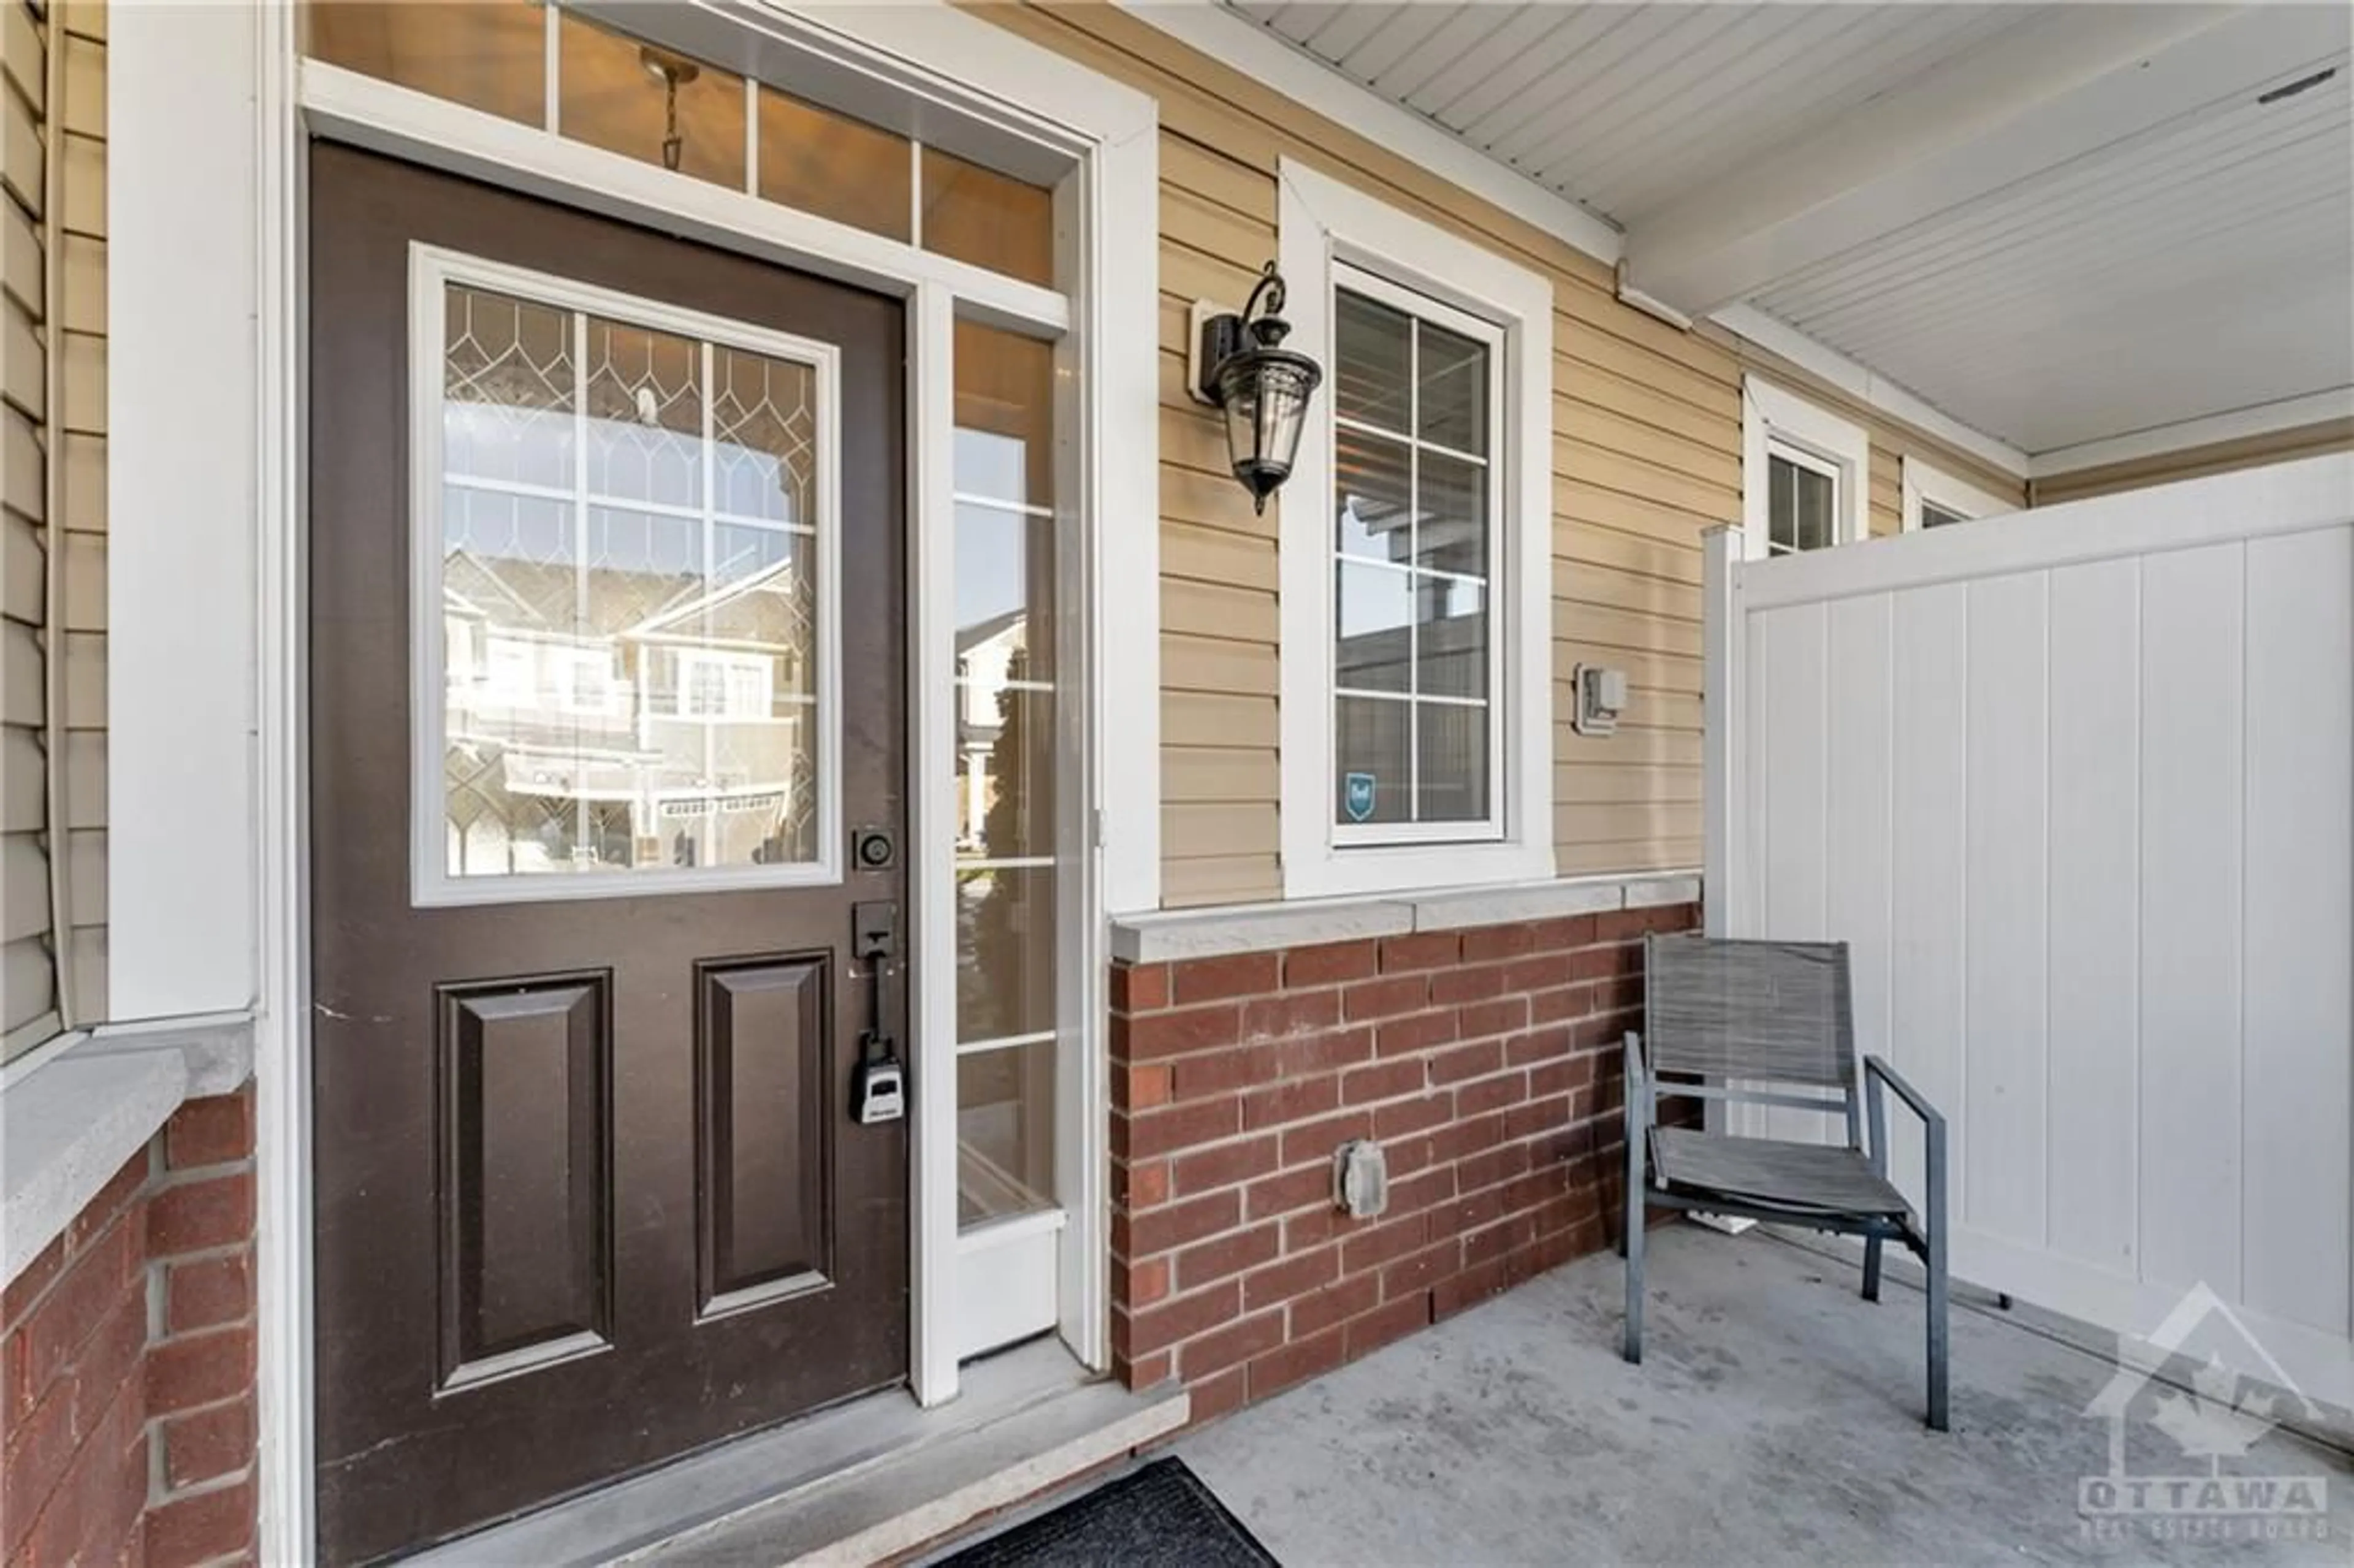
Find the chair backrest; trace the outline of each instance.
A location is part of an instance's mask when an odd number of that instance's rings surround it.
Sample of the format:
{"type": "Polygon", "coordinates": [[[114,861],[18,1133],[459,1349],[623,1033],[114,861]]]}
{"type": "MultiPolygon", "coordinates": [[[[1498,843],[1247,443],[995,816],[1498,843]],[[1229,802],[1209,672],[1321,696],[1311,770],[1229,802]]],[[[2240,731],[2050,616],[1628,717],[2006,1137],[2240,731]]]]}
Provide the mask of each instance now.
{"type": "Polygon", "coordinates": [[[1803,943],[1651,935],[1646,938],[1646,1056],[1653,1071],[1829,1087],[1851,1093],[1857,1077],[1847,944],[1803,943]]]}

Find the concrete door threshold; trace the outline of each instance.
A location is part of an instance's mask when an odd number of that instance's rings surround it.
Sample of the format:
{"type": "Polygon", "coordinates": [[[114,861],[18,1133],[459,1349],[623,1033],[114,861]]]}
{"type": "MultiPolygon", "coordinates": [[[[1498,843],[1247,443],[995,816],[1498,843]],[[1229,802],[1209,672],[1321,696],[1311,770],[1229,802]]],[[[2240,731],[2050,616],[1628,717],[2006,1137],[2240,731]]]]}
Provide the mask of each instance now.
{"type": "Polygon", "coordinates": [[[437,1568],[542,1568],[607,1563],[703,1564],[870,1563],[899,1557],[1174,1431],[1187,1420],[1189,1403],[1182,1390],[1135,1393],[1091,1375],[1050,1338],[967,1365],[958,1399],[926,1412],[903,1390],[871,1396],[777,1429],[750,1436],[432,1550],[409,1562],[437,1568]]]}

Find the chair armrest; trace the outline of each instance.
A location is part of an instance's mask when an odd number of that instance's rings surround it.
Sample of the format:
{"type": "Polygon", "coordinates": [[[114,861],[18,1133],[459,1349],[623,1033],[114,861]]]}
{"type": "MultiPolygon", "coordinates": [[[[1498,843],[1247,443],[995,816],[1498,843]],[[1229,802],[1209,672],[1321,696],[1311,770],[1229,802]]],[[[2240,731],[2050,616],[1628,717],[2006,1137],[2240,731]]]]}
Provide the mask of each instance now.
{"type": "Polygon", "coordinates": [[[1888,1173],[1883,1086],[1893,1090],[1915,1114],[1924,1125],[1924,1216],[1927,1230],[1927,1258],[1935,1278],[1943,1268],[1946,1247],[1947,1164],[1948,1157],[1946,1118],[1881,1057],[1868,1054],[1862,1060],[1872,1136],[1871,1162],[1874,1171],[1884,1178],[1888,1173]]]}
{"type": "Polygon", "coordinates": [[[1882,1084],[1894,1091],[1933,1133],[1943,1134],[1946,1123],[1944,1116],[1933,1107],[1922,1094],[1906,1081],[1879,1055],[1867,1054],[1863,1060],[1869,1091],[1876,1100],[1882,1084]]]}
{"type": "Polygon", "coordinates": [[[1628,1123],[1632,1126],[1638,1104],[1648,1107],[1648,1097],[1643,1093],[1649,1082],[1639,1032],[1628,1031],[1623,1037],[1624,1068],[1625,1078],[1623,1107],[1628,1123]]]}

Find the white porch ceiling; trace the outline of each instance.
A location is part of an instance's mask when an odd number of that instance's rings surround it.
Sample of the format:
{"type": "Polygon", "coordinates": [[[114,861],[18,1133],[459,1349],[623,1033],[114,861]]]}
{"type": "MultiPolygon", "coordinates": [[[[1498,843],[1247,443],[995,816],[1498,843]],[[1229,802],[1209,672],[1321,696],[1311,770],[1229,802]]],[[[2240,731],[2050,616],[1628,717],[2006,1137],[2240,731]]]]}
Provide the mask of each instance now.
{"type": "Polygon", "coordinates": [[[1901,385],[1956,419],[2033,454],[2354,386],[2354,86],[2346,5],[2254,5],[1267,3],[1225,0],[1269,34],[1624,230],[1628,284],[1695,313],[1744,302],[1901,385]],[[2335,77],[2267,103],[2258,99],[2333,68],[2335,77]]]}

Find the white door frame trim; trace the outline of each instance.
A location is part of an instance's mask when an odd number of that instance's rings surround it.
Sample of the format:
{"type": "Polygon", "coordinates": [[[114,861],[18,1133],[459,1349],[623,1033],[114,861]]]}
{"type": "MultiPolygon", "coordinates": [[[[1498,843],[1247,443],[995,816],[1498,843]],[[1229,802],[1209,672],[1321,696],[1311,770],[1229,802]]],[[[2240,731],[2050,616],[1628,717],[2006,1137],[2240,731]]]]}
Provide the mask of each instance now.
{"type": "MultiPolygon", "coordinates": [[[[226,882],[252,889],[253,906],[226,934],[258,967],[257,1092],[260,1553],[266,1562],[308,1561],[314,1542],[307,915],[303,497],[306,119],[352,139],[430,151],[362,111],[418,96],[299,60],[292,6],[128,8],[116,18],[116,48],[152,63],[199,42],[222,70],[173,73],[168,91],[115,96],[109,152],[133,164],[146,192],[192,170],[220,234],[198,237],[249,263],[222,272],[159,267],[138,272],[140,321],[157,323],[132,396],[157,408],[191,323],[252,323],[214,376],[221,418],[199,421],[219,454],[173,518],[249,575],[250,618],[158,582],[116,616],[233,644],[226,657],[249,673],[246,699],[219,705],[252,766],[223,789],[248,805],[221,826],[250,870],[226,882]],[[251,129],[190,145],[189,125],[251,129]]],[[[1035,334],[1074,324],[1086,388],[1076,466],[1087,531],[1092,750],[1088,792],[1101,824],[1090,875],[1100,894],[1087,917],[1075,1093],[1087,1112],[1066,1139],[1063,1335],[1076,1356],[1099,1367],[1108,1357],[1105,1253],[1108,1068],[1103,1060],[1100,912],[1158,906],[1158,637],[1137,633],[1158,623],[1157,263],[1158,115],[1154,101],[943,3],[828,10],[817,19],[767,6],[697,2],[700,21],[744,21],[872,78],[875,90],[950,105],[970,117],[985,99],[994,124],[1074,161],[1064,185],[1085,219],[1069,321],[1060,297],[908,247],[881,255],[871,236],[769,207],[748,234],[727,194],[568,143],[521,171],[494,164],[504,150],[465,144],[470,112],[425,101],[404,105],[502,184],[558,189],[577,205],[665,216],[665,225],[886,287],[910,300],[911,373],[936,412],[953,409],[938,358],[923,359],[958,312],[1035,334]]],[[[956,1266],[954,1097],[917,1092],[918,1139],[947,1134],[943,1158],[914,1160],[916,1303],[911,1382],[927,1405],[954,1396],[957,1367],[949,1314],[924,1308],[956,1266]]],[[[912,573],[918,630],[952,620],[952,585],[912,573]]],[[[923,443],[911,441],[910,510],[949,492],[945,461],[917,462],[923,443]]],[[[917,833],[953,822],[953,781],[914,800],[917,833]]],[[[917,678],[917,722],[952,737],[952,713],[919,701],[932,683],[917,678]]],[[[168,1014],[186,973],[159,970],[147,1011],[168,1014]]],[[[169,672],[152,656],[114,681],[142,690],[169,672]]],[[[953,998],[928,1022],[946,1058],[953,1049],[953,998]]]]}

